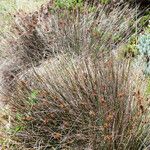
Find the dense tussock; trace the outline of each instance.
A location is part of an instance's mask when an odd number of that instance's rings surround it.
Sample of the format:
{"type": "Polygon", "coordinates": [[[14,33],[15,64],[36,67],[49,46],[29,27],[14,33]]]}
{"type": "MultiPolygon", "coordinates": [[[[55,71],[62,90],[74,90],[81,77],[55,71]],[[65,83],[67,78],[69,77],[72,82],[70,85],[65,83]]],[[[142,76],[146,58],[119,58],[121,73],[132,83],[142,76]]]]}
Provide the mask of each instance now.
{"type": "Polygon", "coordinates": [[[47,148],[66,149],[81,149],[85,148],[98,149],[137,149],[146,147],[149,143],[149,138],[148,134],[149,128],[148,123],[146,118],[147,110],[144,99],[140,92],[136,88],[135,82],[132,78],[132,72],[129,71],[129,60],[125,60],[122,62],[117,61],[113,56],[109,56],[101,53],[97,59],[93,58],[90,56],[77,57],[73,59],[66,56],[62,56],[53,60],[47,64],[41,65],[41,67],[30,69],[29,72],[24,73],[17,82],[15,93],[9,95],[8,100],[11,105],[12,111],[12,120],[11,138],[18,141],[18,145],[14,145],[19,148],[22,143],[27,148],[43,149],[47,148]],[[16,136],[12,136],[12,132],[16,136]]]}
{"type": "Polygon", "coordinates": [[[40,11],[36,11],[35,13],[27,14],[21,10],[15,17],[15,21],[13,27],[13,31],[12,31],[15,35],[17,39],[12,39],[10,44],[12,44],[13,49],[11,48],[14,52],[24,59],[25,63],[32,60],[32,62],[43,59],[48,56],[46,55],[57,53],[64,50],[73,52],[78,53],[83,50],[88,48],[89,50],[92,49],[96,50],[102,47],[102,46],[106,49],[112,49],[112,46],[116,46],[116,44],[122,40],[126,41],[125,40],[131,33],[135,27],[133,23],[136,11],[128,8],[128,6],[124,7],[121,11],[118,7],[113,9],[109,14],[105,14],[105,9],[100,5],[95,11],[91,12],[87,6],[83,6],[82,10],[78,9],[70,10],[56,9],[50,4],[45,5],[47,6],[42,6],[40,11]],[[131,28],[131,23],[133,26],[131,28]],[[130,14],[128,13],[130,10],[130,14]]]}
{"type": "Polygon", "coordinates": [[[112,12],[106,13],[107,8],[100,6],[102,5],[97,6],[96,10],[90,11],[89,6],[85,5],[81,10],[76,8],[72,10],[55,8],[51,3],[46,4],[48,5],[43,5],[40,10],[33,13],[28,14],[20,10],[15,16],[15,20],[12,26],[11,36],[7,37],[4,43],[6,45],[4,49],[8,56],[8,59],[12,59],[7,64],[8,68],[4,66],[4,78],[7,74],[8,79],[13,80],[17,74],[33,65],[36,66],[40,65],[41,62],[45,60],[56,56],[62,53],[68,53],[78,55],[82,52],[88,53],[91,51],[95,52],[95,54],[99,51],[110,51],[114,50],[115,54],[118,51],[119,47],[123,47],[123,46],[127,41],[130,35],[133,33],[136,26],[136,22],[134,23],[136,11],[126,6],[122,9],[119,7],[114,8],[112,12]]]}
{"type": "Polygon", "coordinates": [[[52,149],[82,149],[97,150],[101,149],[112,150],[135,150],[147,148],[150,144],[150,138],[149,133],[150,129],[149,122],[149,101],[144,94],[145,87],[146,85],[141,72],[136,70],[133,64],[132,55],[128,54],[126,58],[120,56],[131,35],[134,35],[136,29],[136,34],[141,30],[136,27],[139,20],[137,20],[138,15],[136,9],[131,8],[127,5],[119,7],[114,7],[112,11],[100,4],[93,9],[87,3],[83,7],[67,8],[54,7],[53,2],[46,5],[42,5],[40,10],[33,13],[28,14],[23,11],[19,11],[15,16],[10,35],[4,41],[8,59],[0,69],[0,75],[2,80],[2,92],[4,102],[9,105],[10,113],[9,119],[10,123],[5,132],[6,140],[3,149],[33,149],[37,150],[52,149]]]}

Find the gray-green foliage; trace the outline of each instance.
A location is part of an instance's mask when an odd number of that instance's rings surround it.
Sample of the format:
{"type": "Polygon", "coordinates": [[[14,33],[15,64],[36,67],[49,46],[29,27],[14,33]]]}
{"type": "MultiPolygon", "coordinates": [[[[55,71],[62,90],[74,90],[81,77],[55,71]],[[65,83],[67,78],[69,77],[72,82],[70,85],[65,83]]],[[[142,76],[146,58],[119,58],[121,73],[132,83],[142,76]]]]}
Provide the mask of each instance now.
{"type": "Polygon", "coordinates": [[[139,38],[138,43],[138,47],[140,55],[143,57],[144,63],[144,73],[146,74],[150,74],[150,34],[143,34],[145,35],[141,35],[139,38]]]}
{"type": "Polygon", "coordinates": [[[150,34],[143,34],[145,35],[141,35],[139,38],[138,48],[140,53],[140,54],[150,56],[150,34]]]}

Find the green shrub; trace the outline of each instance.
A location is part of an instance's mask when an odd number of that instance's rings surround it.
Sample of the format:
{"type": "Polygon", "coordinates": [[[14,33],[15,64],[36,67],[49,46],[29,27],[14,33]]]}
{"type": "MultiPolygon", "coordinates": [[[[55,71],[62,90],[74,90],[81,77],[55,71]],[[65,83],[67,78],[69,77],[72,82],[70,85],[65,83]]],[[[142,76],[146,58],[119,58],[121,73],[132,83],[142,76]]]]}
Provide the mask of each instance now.
{"type": "Polygon", "coordinates": [[[110,0],[100,0],[100,3],[104,4],[108,4],[112,1],[110,0]]]}
{"type": "Polygon", "coordinates": [[[72,9],[77,6],[80,7],[84,6],[83,5],[83,4],[82,0],[56,0],[55,3],[56,7],[63,8],[72,9]]]}

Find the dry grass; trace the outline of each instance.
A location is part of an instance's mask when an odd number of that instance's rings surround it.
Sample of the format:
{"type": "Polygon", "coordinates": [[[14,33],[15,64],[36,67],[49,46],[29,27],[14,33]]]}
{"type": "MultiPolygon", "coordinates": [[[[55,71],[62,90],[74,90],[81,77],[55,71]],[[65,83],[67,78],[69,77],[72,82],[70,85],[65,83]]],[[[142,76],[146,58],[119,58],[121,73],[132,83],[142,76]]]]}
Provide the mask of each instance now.
{"type": "Polygon", "coordinates": [[[42,149],[48,148],[51,149],[81,149],[85,148],[98,149],[115,149],[119,150],[126,149],[131,149],[135,150],[148,147],[149,142],[149,123],[147,115],[149,113],[145,98],[142,96],[141,91],[136,88],[137,86],[132,77],[132,71],[130,71],[129,60],[119,61],[115,59],[112,55],[101,53],[98,58],[91,56],[83,56],[72,58],[66,56],[60,56],[41,66],[31,69],[26,72],[17,80],[15,90],[12,92],[7,93],[7,99],[11,107],[12,113],[11,111],[12,125],[10,131],[10,139],[18,142],[12,146],[18,149],[23,145],[25,148],[42,149]]]}
{"type": "Polygon", "coordinates": [[[108,12],[106,7],[99,6],[93,11],[86,5],[82,8],[62,9],[54,7],[53,3],[49,3],[41,7],[39,11],[29,13],[19,10],[15,17],[11,30],[5,34],[5,38],[2,45],[8,58],[4,66],[0,68],[2,77],[2,84],[4,102],[8,104],[11,111],[8,119],[11,123],[8,128],[4,128],[3,137],[6,139],[3,145],[3,149],[41,149],[86,149],[98,150],[96,149],[117,150],[128,149],[134,150],[147,148],[149,145],[149,119],[147,114],[149,113],[147,100],[144,95],[145,82],[139,77],[142,75],[135,70],[133,68],[130,53],[127,58],[118,58],[118,54],[127,42],[136,26],[137,20],[134,25],[136,11],[126,6],[122,8],[118,7],[108,12]],[[139,74],[134,76],[135,71],[139,74]]]}
{"type": "Polygon", "coordinates": [[[109,13],[106,13],[108,9],[101,6],[97,6],[96,10],[90,12],[89,6],[85,5],[82,9],[75,8],[71,10],[61,9],[54,7],[54,5],[50,3],[46,4],[48,5],[42,6],[40,10],[33,13],[29,14],[23,11],[20,11],[16,14],[12,29],[6,37],[2,44],[4,50],[7,56],[11,58],[10,67],[10,71],[15,75],[17,74],[13,72],[20,72],[22,67],[25,66],[31,67],[31,64],[38,65],[43,61],[61,53],[74,53],[74,55],[79,55],[80,53],[85,51],[87,53],[91,51],[95,51],[95,55],[99,50],[104,51],[109,51],[114,50],[115,54],[121,45],[122,47],[127,41],[129,37],[133,34],[133,30],[136,26],[136,23],[134,24],[136,10],[127,7],[126,5],[121,11],[119,6],[109,13]]]}

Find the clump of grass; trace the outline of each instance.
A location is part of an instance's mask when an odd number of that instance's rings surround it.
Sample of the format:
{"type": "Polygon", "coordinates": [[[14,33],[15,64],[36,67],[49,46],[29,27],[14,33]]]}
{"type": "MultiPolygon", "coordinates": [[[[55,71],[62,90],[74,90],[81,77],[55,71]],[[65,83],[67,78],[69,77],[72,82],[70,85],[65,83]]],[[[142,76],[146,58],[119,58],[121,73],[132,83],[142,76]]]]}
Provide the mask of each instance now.
{"type": "Polygon", "coordinates": [[[77,56],[74,58],[70,58],[70,56],[63,55],[53,59],[53,60],[38,67],[31,69],[23,74],[17,81],[17,85],[13,94],[9,92],[8,101],[11,107],[12,113],[11,112],[12,124],[10,134],[11,139],[17,142],[17,144],[12,143],[19,149],[20,145],[26,148],[43,149],[47,148],[52,149],[81,149],[85,148],[98,149],[133,149],[133,150],[146,148],[149,144],[149,132],[150,128],[148,118],[148,107],[145,100],[140,90],[136,89],[137,85],[132,77],[129,60],[119,61],[110,53],[101,53],[95,58],[92,54],[90,55],[77,56]]]}
{"type": "Polygon", "coordinates": [[[7,132],[8,143],[4,149],[81,149],[85,148],[92,149],[142,149],[148,147],[149,143],[149,137],[148,106],[142,93],[142,89],[137,89],[137,84],[130,67],[130,58],[121,60],[116,57],[119,50],[127,41],[135,26],[130,27],[130,21],[134,19],[136,11],[127,6],[120,8],[115,8],[111,11],[107,11],[107,8],[98,5],[93,11],[89,10],[88,4],[82,7],[66,8],[53,7],[53,3],[48,3],[47,5],[43,5],[40,10],[29,14],[23,11],[19,11],[15,16],[15,20],[13,24],[10,36],[5,41],[10,49],[11,59],[3,71],[4,81],[4,85],[3,89],[10,87],[9,90],[4,90],[5,102],[9,105],[11,112],[11,126],[7,132]]]}
{"type": "Polygon", "coordinates": [[[12,30],[5,38],[4,42],[6,46],[2,45],[5,52],[11,58],[11,72],[15,75],[22,70],[23,66],[27,67],[31,67],[32,64],[39,65],[42,61],[50,58],[62,53],[74,53],[74,55],[79,55],[83,51],[87,53],[93,51],[95,54],[99,52],[99,50],[104,51],[110,51],[115,49],[116,53],[119,46],[125,44],[128,38],[132,33],[132,28],[135,28],[136,25],[130,26],[130,21],[135,19],[135,11],[127,6],[126,5],[121,11],[121,7],[114,8],[112,12],[106,13],[108,9],[100,5],[99,4],[93,12],[89,10],[90,6],[85,4],[82,8],[76,7],[73,9],[63,9],[55,7],[55,3],[48,3],[47,5],[43,5],[40,10],[33,13],[27,13],[23,11],[19,11],[15,16],[15,20],[12,26],[12,30]],[[14,58],[14,63],[12,62],[14,58]],[[130,12],[130,15],[127,13],[130,12]],[[13,63],[14,67],[12,65],[13,63]]]}

